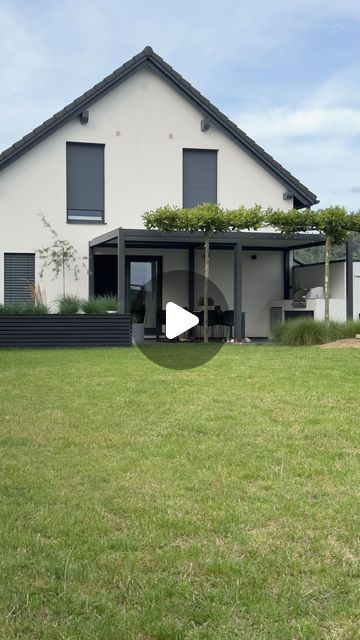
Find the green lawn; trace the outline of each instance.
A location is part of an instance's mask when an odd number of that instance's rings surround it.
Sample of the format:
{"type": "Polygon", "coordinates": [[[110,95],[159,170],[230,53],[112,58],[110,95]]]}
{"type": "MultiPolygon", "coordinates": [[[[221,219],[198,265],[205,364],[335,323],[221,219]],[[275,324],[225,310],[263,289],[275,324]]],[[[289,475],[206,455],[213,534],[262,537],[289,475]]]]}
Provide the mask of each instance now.
{"type": "MultiPolygon", "coordinates": [[[[187,371],[170,371],[154,365],[136,349],[54,350],[4,350],[0,352],[1,527],[0,538],[1,585],[0,638],[4,640],[158,640],[359,639],[359,497],[360,357],[359,351],[226,345],[206,366],[187,371]]],[[[169,357],[180,358],[185,349],[200,349],[204,346],[169,345],[169,357]]]]}

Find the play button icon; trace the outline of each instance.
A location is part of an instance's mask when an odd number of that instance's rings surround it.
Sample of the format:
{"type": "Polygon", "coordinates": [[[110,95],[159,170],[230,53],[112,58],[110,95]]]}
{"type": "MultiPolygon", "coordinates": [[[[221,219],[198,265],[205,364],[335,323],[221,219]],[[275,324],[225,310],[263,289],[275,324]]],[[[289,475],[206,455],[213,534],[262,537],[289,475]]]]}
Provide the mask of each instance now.
{"type": "Polygon", "coordinates": [[[228,309],[227,302],[223,294],[214,282],[208,280],[209,297],[213,298],[213,304],[209,310],[208,322],[209,330],[208,334],[209,340],[206,344],[204,340],[203,305],[204,277],[195,271],[190,284],[188,270],[164,270],[160,279],[157,273],[147,282],[142,285],[141,291],[132,292],[133,296],[134,313],[139,312],[139,298],[144,320],[145,339],[135,345],[143,355],[156,365],[172,370],[181,371],[193,369],[204,365],[217,355],[224,343],[227,333],[226,326],[217,324],[218,316],[214,317],[217,312],[214,307],[224,311],[228,309]],[[182,304],[197,310],[192,313],[183,308],[182,304]],[[166,301],[175,299],[179,304],[166,301]]]}
{"type": "Polygon", "coordinates": [[[199,324],[199,318],[195,315],[189,312],[173,302],[166,303],[166,337],[171,340],[182,334],[199,324]]]}

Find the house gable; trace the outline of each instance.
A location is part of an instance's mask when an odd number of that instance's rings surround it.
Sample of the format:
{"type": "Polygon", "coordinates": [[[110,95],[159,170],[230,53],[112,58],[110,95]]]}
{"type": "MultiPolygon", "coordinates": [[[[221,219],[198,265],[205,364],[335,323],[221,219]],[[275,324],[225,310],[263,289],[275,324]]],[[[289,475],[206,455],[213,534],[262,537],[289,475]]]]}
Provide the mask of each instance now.
{"type": "Polygon", "coordinates": [[[230,138],[283,185],[295,207],[311,206],[317,202],[316,195],[309,190],[268,154],[232,122],[148,46],[133,58],[53,116],[13,145],[0,154],[0,170],[7,166],[70,121],[78,118],[85,124],[88,117],[88,109],[107,94],[118,86],[140,69],[150,69],[164,79],[197,108],[202,116],[200,124],[205,136],[207,130],[215,129],[220,131],[230,138]]]}

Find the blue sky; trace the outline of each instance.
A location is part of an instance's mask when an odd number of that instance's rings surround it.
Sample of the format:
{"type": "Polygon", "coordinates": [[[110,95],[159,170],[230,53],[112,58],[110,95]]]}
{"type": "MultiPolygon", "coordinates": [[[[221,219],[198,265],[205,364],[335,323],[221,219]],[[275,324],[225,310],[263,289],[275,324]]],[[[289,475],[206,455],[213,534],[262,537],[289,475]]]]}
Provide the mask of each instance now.
{"type": "Polygon", "coordinates": [[[25,0],[0,0],[0,78],[2,91],[0,103],[0,148],[4,149],[149,44],[179,72],[297,177],[319,196],[322,206],[339,203],[351,209],[360,209],[360,0],[221,0],[181,0],[134,0],[130,3],[122,0],[25,0]]]}

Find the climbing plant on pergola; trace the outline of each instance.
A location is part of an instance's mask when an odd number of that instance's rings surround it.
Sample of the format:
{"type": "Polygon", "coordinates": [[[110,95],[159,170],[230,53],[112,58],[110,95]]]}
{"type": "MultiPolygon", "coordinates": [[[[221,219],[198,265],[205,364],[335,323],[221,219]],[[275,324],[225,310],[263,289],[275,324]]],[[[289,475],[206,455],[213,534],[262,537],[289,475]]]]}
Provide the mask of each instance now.
{"type": "Polygon", "coordinates": [[[223,209],[217,204],[205,203],[192,208],[180,208],[168,205],[145,213],[143,217],[145,227],[149,230],[153,229],[166,233],[178,231],[203,233],[204,241],[204,342],[208,342],[208,288],[210,261],[210,239],[214,234],[233,231],[250,230],[255,230],[262,226],[264,218],[261,207],[257,205],[251,208],[242,207],[232,210],[223,209]]]}
{"type": "Polygon", "coordinates": [[[360,232],[360,212],[353,213],[348,213],[345,208],[337,205],[313,211],[309,209],[284,211],[276,210],[268,210],[265,217],[269,225],[275,228],[285,235],[290,235],[296,233],[315,231],[324,235],[325,240],[324,275],[325,322],[329,323],[330,319],[330,291],[329,284],[330,262],[330,253],[332,244],[339,245],[343,244],[351,232],[360,232]]]}

